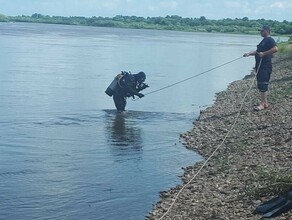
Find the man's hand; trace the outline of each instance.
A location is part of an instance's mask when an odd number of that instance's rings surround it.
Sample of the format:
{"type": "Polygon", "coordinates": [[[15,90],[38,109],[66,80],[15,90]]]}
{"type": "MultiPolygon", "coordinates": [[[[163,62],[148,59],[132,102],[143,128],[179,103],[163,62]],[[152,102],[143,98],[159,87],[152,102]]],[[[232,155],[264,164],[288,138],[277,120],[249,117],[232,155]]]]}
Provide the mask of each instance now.
{"type": "Polygon", "coordinates": [[[244,54],[243,57],[253,56],[258,52],[254,51],[250,51],[250,52],[244,54]]]}
{"type": "Polygon", "coordinates": [[[263,52],[258,52],[259,57],[261,58],[265,55],[264,54],[263,52]]]}

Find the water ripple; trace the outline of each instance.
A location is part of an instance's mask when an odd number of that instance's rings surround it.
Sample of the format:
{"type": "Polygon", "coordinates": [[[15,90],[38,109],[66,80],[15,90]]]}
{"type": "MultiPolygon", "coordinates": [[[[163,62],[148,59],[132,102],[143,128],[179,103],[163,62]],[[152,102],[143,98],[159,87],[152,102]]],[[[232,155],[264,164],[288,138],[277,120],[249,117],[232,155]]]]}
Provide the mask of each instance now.
{"type": "Polygon", "coordinates": [[[0,177],[6,177],[19,175],[23,175],[34,174],[38,172],[33,170],[27,169],[24,170],[14,171],[12,171],[0,172],[0,177]]]}

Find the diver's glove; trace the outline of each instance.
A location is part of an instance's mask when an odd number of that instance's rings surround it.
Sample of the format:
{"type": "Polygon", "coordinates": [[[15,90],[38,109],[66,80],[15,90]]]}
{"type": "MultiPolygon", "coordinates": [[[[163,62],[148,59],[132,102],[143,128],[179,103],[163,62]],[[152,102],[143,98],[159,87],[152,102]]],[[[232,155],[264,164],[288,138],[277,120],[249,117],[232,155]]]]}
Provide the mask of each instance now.
{"type": "Polygon", "coordinates": [[[142,89],[145,89],[149,87],[149,85],[145,84],[143,84],[142,89]]]}
{"type": "Polygon", "coordinates": [[[143,90],[149,87],[148,85],[143,83],[142,85],[141,83],[137,89],[138,92],[143,90]]]}
{"type": "Polygon", "coordinates": [[[140,98],[144,97],[144,95],[145,94],[139,93],[136,95],[140,98]]]}

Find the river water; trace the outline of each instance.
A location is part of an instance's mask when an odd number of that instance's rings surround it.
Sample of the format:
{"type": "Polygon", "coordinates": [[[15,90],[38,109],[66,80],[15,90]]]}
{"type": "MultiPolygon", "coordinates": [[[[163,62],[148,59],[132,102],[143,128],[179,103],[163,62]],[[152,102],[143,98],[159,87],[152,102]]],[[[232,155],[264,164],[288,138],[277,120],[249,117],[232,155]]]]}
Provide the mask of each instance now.
{"type": "Polygon", "coordinates": [[[151,86],[144,91],[147,93],[200,73],[239,57],[245,52],[253,50],[260,40],[260,36],[232,35],[204,33],[189,33],[170,31],[140,30],[17,23],[0,23],[0,168],[0,219],[20,219],[24,220],[43,219],[139,220],[145,218],[159,198],[159,192],[181,183],[179,176],[183,174],[181,167],[185,167],[203,159],[199,155],[184,148],[179,139],[179,134],[191,129],[200,109],[212,104],[215,93],[225,89],[229,83],[248,74],[254,63],[253,59],[244,58],[188,81],[148,95],[136,101],[128,100],[127,114],[116,114],[112,99],[103,92],[116,74],[123,70],[135,73],[143,70],[147,76],[146,82],[151,86]]]}

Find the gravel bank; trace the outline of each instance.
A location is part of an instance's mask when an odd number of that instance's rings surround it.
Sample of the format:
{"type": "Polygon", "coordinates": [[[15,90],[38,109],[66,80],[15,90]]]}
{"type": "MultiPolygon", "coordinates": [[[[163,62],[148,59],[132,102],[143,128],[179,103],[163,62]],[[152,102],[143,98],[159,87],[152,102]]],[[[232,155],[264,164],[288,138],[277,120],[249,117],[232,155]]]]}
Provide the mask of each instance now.
{"type": "MultiPolygon", "coordinates": [[[[261,219],[261,216],[253,214],[256,207],[284,190],[292,187],[292,63],[292,59],[281,55],[274,58],[274,68],[270,86],[269,103],[269,108],[259,112],[253,111],[253,106],[259,104],[259,94],[254,84],[246,98],[236,124],[224,143],[196,178],[188,185],[184,189],[169,212],[163,219],[199,220],[204,219],[230,219],[234,220],[243,219],[261,219]]],[[[181,135],[182,140],[187,148],[195,150],[207,159],[221,143],[224,137],[232,126],[236,117],[244,95],[252,83],[252,77],[246,75],[245,79],[231,83],[226,90],[217,94],[214,105],[202,111],[192,130],[181,135]]],[[[146,219],[153,220],[159,219],[167,210],[182,186],[182,184],[166,192],[161,192],[161,199],[146,219]]],[[[182,178],[184,183],[188,182],[198,170],[203,163],[203,161],[192,166],[184,168],[185,172],[182,178]]],[[[292,219],[292,211],[274,219],[292,219]]]]}

